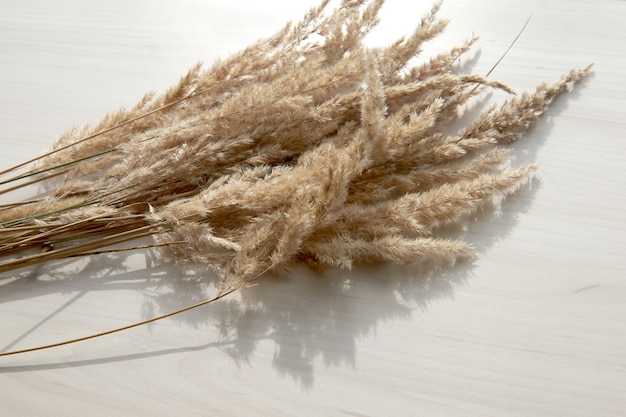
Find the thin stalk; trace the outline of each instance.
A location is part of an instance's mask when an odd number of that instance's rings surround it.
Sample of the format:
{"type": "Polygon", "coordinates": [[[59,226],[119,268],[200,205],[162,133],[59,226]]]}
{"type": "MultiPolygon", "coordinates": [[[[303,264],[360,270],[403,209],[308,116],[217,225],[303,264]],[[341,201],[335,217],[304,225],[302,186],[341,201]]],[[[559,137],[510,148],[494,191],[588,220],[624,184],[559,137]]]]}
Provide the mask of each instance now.
{"type": "Polygon", "coordinates": [[[510,44],[508,48],[506,50],[491,68],[486,74],[485,77],[489,77],[491,74],[500,63],[505,57],[516,43],[522,34],[524,32],[532,17],[532,12],[523,26],[517,35],[510,44]]]}
{"type": "Polygon", "coordinates": [[[0,228],[0,234],[11,233],[25,231],[39,230],[47,228],[52,228],[57,227],[63,225],[60,223],[49,223],[51,224],[39,225],[33,225],[17,226],[10,228],[0,228]]]}
{"type": "MultiPolygon", "coordinates": [[[[103,216],[92,216],[92,217],[65,224],[28,237],[19,241],[15,241],[11,243],[6,245],[0,246],[0,252],[6,251],[12,248],[25,245],[35,240],[39,240],[46,239],[53,235],[58,235],[63,231],[74,228],[79,229],[81,225],[90,223],[96,220],[105,217],[103,216]]],[[[108,218],[109,222],[115,221],[112,218],[108,218]]]]}
{"type": "Polygon", "coordinates": [[[38,248],[49,247],[70,242],[94,238],[98,235],[105,234],[109,235],[134,229],[146,225],[146,223],[141,221],[129,222],[120,221],[116,223],[116,219],[107,219],[108,223],[103,224],[93,221],[90,223],[75,223],[69,226],[65,225],[61,227],[39,233],[34,235],[24,231],[7,236],[3,236],[4,245],[0,247],[0,256],[14,255],[28,248],[38,248]]]}
{"type": "Polygon", "coordinates": [[[122,248],[103,250],[94,251],[88,252],[82,252],[82,253],[70,256],[68,258],[88,256],[106,254],[125,252],[136,250],[147,249],[177,245],[186,244],[186,241],[174,241],[170,242],[155,244],[148,244],[122,248]]]}
{"type": "MultiPolygon", "coordinates": [[[[34,184],[65,174],[70,170],[65,170],[50,174],[40,178],[34,179],[30,181],[20,184],[4,189],[0,190],[0,195],[3,194],[34,184]]],[[[10,182],[13,180],[9,180],[1,183],[0,184],[5,184],[10,182]]],[[[30,176],[23,176],[19,179],[27,178],[30,176]]],[[[22,203],[17,203],[12,205],[15,206],[19,205],[22,203]]],[[[46,171],[41,171],[44,172],[46,171]]]]}
{"type": "MultiPolygon", "coordinates": [[[[532,12],[528,18],[524,25],[523,25],[521,29],[505,51],[499,58],[485,75],[485,78],[488,78],[510,51],[517,42],[525,30],[530,21],[532,17],[532,12]]],[[[480,85],[476,85],[470,93],[477,89],[480,85]]]]}
{"type": "MultiPolygon", "coordinates": [[[[25,231],[29,231],[46,229],[50,229],[62,226],[64,223],[47,223],[49,224],[36,225],[32,225],[16,226],[9,228],[0,228],[0,234],[7,233],[25,231]]],[[[109,217],[95,218],[93,222],[100,222],[109,223],[113,221],[120,221],[131,220],[142,217],[141,215],[128,215],[124,216],[114,217],[109,217]]]]}
{"type": "Polygon", "coordinates": [[[142,321],[114,329],[78,338],[32,348],[25,349],[0,353],[0,357],[37,351],[61,346],[80,342],[108,335],[141,326],[180,314],[185,312],[217,301],[234,292],[239,288],[236,287],[232,287],[221,291],[214,297],[192,305],[158,316],[142,321]]]}
{"type": "MultiPolygon", "coordinates": [[[[98,153],[81,158],[57,165],[36,171],[31,171],[21,175],[13,177],[9,179],[0,182],[0,186],[6,184],[47,172],[62,168],[104,155],[113,152],[117,150],[117,147],[109,150],[98,153]]],[[[4,192],[0,191],[0,194],[4,192]]]]}
{"type": "Polygon", "coordinates": [[[158,225],[147,225],[145,226],[103,237],[99,239],[90,241],[83,243],[47,251],[27,256],[21,258],[8,260],[0,263],[0,273],[6,272],[20,268],[51,261],[65,258],[85,252],[117,244],[144,237],[150,236],[156,233],[164,231],[165,229],[159,231],[153,230],[160,227],[158,225]]]}
{"type": "Polygon", "coordinates": [[[191,99],[192,98],[210,91],[215,86],[213,86],[206,89],[192,93],[182,98],[166,104],[150,111],[100,131],[74,142],[31,159],[9,168],[2,171],[0,171],[0,176],[1,176],[37,161],[72,147],[79,144],[95,138],[103,134],[107,133],[151,115],[191,99]]]}
{"type": "Polygon", "coordinates": [[[75,204],[55,210],[21,218],[0,224],[0,229],[7,228],[11,228],[29,220],[35,220],[47,217],[52,215],[66,212],[72,210],[85,207],[96,204],[101,203],[105,197],[139,186],[141,184],[135,184],[130,186],[94,197],[86,200],[80,203],[75,204]]]}

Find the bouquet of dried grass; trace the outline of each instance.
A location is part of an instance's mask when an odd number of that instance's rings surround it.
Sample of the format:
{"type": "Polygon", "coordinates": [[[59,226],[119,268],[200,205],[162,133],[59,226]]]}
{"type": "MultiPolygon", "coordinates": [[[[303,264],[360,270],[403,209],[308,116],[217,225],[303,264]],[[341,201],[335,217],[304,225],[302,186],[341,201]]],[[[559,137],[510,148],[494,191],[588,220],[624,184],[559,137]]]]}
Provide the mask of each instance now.
{"type": "Polygon", "coordinates": [[[530,179],[535,166],[507,167],[509,152],[501,146],[518,139],[524,130],[546,110],[550,102],[590,70],[574,70],[554,84],[545,84],[488,110],[456,132],[447,132],[467,102],[488,88],[511,92],[505,85],[482,76],[457,73],[457,59],[473,45],[475,38],[422,64],[413,63],[424,43],[440,33],[447,23],[436,16],[441,4],[436,4],[411,35],[383,48],[366,48],[361,40],[374,26],[383,1],[343,0],[338,8],[328,12],[328,0],[310,10],[303,20],[206,69],[195,66],[172,88],[160,96],[147,95],[134,107],[109,114],[96,126],[64,133],[47,154],[3,172],[1,194],[34,183],[42,186],[38,197],[2,206],[0,213],[0,273],[40,263],[100,252],[113,245],[150,236],[161,250],[177,259],[208,264],[224,278],[217,298],[250,284],[266,272],[280,270],[298,260],[316,267],[350,267],[354,263],[389,261],[401,263],[469,256],[473,251],[467,243],[437,237],[438,228],[459,221],[488,202],[504,198],[530,179]]]}

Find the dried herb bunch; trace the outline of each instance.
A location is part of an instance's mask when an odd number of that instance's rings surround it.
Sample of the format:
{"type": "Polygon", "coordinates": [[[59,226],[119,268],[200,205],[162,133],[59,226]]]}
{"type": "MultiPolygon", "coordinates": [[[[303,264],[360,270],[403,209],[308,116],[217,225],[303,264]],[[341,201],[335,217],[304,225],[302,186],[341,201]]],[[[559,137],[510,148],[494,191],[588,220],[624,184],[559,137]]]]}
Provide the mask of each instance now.
{"type": "Polygon", "coordinates": [[[79,255],[143,237],[154,236],[154,245],[178,259],[209,264],[223,276],[223,292],[241,288],[268,271],[276,271],[298,260],[319,267],[349,267],[356,262],[389,261],[403,263],[429,259],[453,259],[473,252],[467,243],[437,237],[437,228],[461,220],[486,202],[504,198],[529,179],[535,166],[507,167],[508,151],[501,146],[516,140],[546,110],[551,101],[590,70],[574,70],[554,84],[544,84],[487,111],[454,134],[445,133],[467,101],[489,88],[510,91],[505,85],[482,76],[458,73],[458,58],[473,45],[475,38],[422,64],[413,64],[425,42],[442,32],[447,23],[436,16],[441,3],[435,5],[412,34],[383,48],[367,48],[361,40],[374,26],[383,1],[345,0],[333,11],[325,0],[300,21],[206,69],[195,66],[172,88],[160,96],[147,95],[134,107],[109,114],[98,125],[65,133],[46,155],[15,168],[2,173],[2,194],[31,183],[42,184],[40,197],[2,206],[0,213],[0,272],[79,255]]]}

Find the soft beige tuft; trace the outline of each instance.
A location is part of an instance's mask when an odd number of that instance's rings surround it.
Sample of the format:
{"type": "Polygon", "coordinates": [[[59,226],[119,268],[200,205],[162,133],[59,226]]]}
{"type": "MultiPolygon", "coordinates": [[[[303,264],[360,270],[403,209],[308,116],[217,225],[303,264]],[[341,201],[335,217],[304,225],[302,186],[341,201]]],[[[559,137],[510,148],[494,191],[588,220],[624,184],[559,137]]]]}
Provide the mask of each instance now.
{"type": "Polygon", "coordinates": [[[176,85],[160,96],[148,94],[134,107],[109,114],[96,126],[68,132],[55,143],[52,152],[39,161],[36,168],[57,174],[55,186],[33,201],[7,206],[0,212],[2,255],[16,255],[22,249],[48,245],[45,254],[1,261],[0,272],[36,263],[77,255],[150,234],[169,254],[181,260],[206,263],[222,274],[226,288],[241,288],[268,271],[278,271],[298,260],[319,267],[386,261],[405,263],[426,260],[451,260],[472,254],[469,244],[438,237],[438,228],[463,220],[485,204],[508,196],[531,178],[535,166],[506,167],[509,155],[503,146],[520,138],[525,129],[544,113],[552,100],[586,75],[590,68],[573,71],[554,84],[545,84],[489,110],[453,134],[449,129],[469,100],[487,89],[511,90],[503,84],[479,75],[458,73],[458,58],[474,44],[475,38],[422,64],[412,64],[426,42],[445,30],[446,22],[437,18],[438,2],[413,33],[383,48],[367,48],[362,41],[375,24],[383,1],[343,1],[337,9],[329,11],[327,1],[312,9],[299,24],[287,25],[283,30],[206,69],[196,65],[176,85]]]}

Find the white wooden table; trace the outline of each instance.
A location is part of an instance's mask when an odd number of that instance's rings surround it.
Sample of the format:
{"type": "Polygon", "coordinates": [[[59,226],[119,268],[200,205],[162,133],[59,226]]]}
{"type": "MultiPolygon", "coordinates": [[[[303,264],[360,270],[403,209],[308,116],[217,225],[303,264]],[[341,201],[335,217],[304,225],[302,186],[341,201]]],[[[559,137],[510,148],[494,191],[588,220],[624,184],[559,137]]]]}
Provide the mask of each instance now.
{"type": "MultiPolygon", "coordinates": [[[[532,12],[532,19],[517,44],[491,76],[522,92],[544,81],[554,81],[572,68],[595,62],[594,74],[569,95],[559,98],[548,113],[514,149],[518,161],[538,161],[542,180],[507,201],[499,212],[485,212],[469,224],[466,237],[479,248],[479,260],[441,273],[388,266],[333,272],[320,276],[302,268],[204,308],[170,319],[101,339],[19,356],[0,358],[0,416],[326,415],[330,416],[626,416],[626,30],[626,2],[618,0],[500,0],[446,0],[441,15],[452,20],[447,32],[427,51],[435,54],[476,34],[481,36],[474,72],[485,73],[507,47],[532,12]]],[[[279,29],[287,19],[298,19],[316,1],[289,1],[147,0],[92,2],[76,0],[4,0],[0,9],[0,169],[43,152],[56,136],[77,123],[93,122],[121,105],[132,105],[148,90],[164,90],[199,59],[208,63],[279,29]]],[[[42,269],[15,281],[10,273],[0,276],[0,350],[11,350],[62,340],[112,328],[193,303],[211,294],[211,287],[191,272],[156,262],[140,252],[131,255],[95,258],[74,263],[61,272],[42,269]]],[[[390,41],[412,31],[430,2],[388,0],[372,42],[390,41]]]]}

